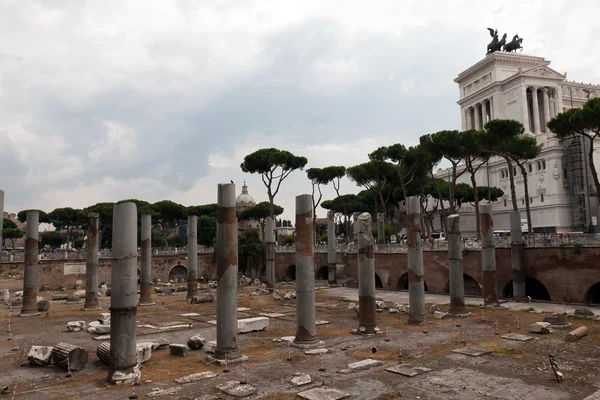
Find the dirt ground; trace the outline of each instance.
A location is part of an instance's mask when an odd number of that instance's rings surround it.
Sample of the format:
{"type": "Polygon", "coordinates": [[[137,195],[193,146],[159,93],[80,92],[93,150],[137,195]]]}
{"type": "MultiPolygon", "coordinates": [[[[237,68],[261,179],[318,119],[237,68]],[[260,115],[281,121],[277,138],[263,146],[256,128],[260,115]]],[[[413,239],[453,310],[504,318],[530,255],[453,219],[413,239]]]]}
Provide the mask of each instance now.
{"type": "MultiPolygon", "coordinates": [[[[206,350],[191,351],[186,358],[170,356],[168,348],[155,350],[150,361],[142,366],[142,385],[135,388],[141,399],[154,389],[173,389],[174,393],[154,397],[160,399],[231,399],[214,386],[229,380],[245,380],[257,389],[251,399],[296,399],[298,392],[317,387],[337,388],[357,399],[583,399],[600,388],[600,321],[567,318],[574,328],[585,324],[589,329],[588,335],[575,343],[565,343],[564,336],[572,329],[554,331],[547,335],[528,334],[528,325],[543,320],[544,314],[511,310],[485,310],[483,318],[479,306],[467,306],[472,315],[466,319],[436,319],[428,315],[426,326],[407,325],[407,314],[377,313],[378,325],[383,332],[373,338],[349,333],[359,325],[355,311],[348,309],[348,300],[329,296],[327,288],[316,290],[317,321],[324,320],[330,323],[317,326],[317,334],[330,352],[321,356],[308,356],[302,350],[272,339],[296,335],[295,300],[274,300],[271,295],[249,296],[256,287],[250,286],[241,290],[237,305],[251,310],[238,312],[238,318],[258,316],[262,313],[281,313],[282,317],[271,318],[267,330],[238,335],[238,347],[249,359],[246,363],[230,365],[228,374],[222,368],[208,364],[206,350]],[[430,368],[429,372],[411,378],[385,371],[399,363],[430,368]],[[382,366],[342,375],[338,371],[367,358],[381,360],[382,366]],[[194,383],[179,385],[173,379],[204,371],[214,371],[217,377],[194,383]],[[492,353],[479,357],[471,357],[453,353],[453,349],[474,346],[488,349],[492,353]],[[553,353],[565,377],[562,383],[556,382],[548,361],[548,353],[553,353]],[[311,375],[312,383],[300,388],[289,383],[297,372],[311,375]],[[521,342],[500,338],[511,331],[534,336],[533,341],[521,342]]],[[[68,332],[66,326],[68,321],[83,320],[88,323],[96,319],[100,312],[108,312],[111,298],[101,297],[102,311],[80,311],[82,304],[51,303],[50,311],[38,317],[22,318],[17,316],[19,308],[14,309],[12,332],[18,341],[0,340],[0,384],[10,387],[3,398],[30,399],[125,399],[131,394],[131,386],[111,386],[106,383],[107,367],[98,360],[95,349],[102,341],[93,340],[88,331],[68,332]],[[66,371],[55,366],[35,367],[25,365],[26,355],[31,345],[56,345],[59,341],[83,346],[89,353],[88,367],[65,378],[66,371]]],[[[191,323],[192,327],[176,331],[156,333],[156,329],[138,328],[138,342],[166,338],[172,343],[185,343],[192,334],[202,334],[208,341],[215,340],[215,326],[207,322],[216,318],[216,303],[192,305],[185,301],[185,291],[168,296],[153,295],[156,306],[137,308],[138,325],[164,326],[191,323]],[[196,313],[200,315],[185,317],[183,313],[196,313]]],[[[0,280],[0,288],[19,288],[23,281],[0,280]]],[[[0,324],[6,326],[9,308],[2,305],[0,324]]],[[[281,295],[295,290],[293,284],[279,285],[281,295]]],[[[41,296],[50,301],[53,292],[42,292],[41,296]]],[[[442,312],[448,309],[447,304],[441,306],[442,312]]]]}

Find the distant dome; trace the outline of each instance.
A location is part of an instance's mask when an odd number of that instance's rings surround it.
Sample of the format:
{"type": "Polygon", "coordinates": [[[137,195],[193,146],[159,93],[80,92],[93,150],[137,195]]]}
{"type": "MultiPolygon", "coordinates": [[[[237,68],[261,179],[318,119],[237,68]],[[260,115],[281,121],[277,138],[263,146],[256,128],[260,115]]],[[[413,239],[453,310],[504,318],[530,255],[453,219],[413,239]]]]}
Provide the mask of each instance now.
{"type": "Polygon", "coordinates": [[[257,205],[254,199],[248,192],[248,188],[245,181],[244,180],[244,184],[242,187],[242,193],[238,196],[236,200],[236,204],[239,208],[240,206],[245,208],[245,207],[257,205]]]}

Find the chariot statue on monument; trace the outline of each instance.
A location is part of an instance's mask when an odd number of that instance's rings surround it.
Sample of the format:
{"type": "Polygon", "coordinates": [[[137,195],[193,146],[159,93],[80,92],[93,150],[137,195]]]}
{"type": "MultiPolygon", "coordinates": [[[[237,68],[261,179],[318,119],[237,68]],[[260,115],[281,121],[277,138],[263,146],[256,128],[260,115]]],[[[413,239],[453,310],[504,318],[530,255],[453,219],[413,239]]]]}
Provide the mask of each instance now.
{"type": "Polygon", "coordinates": [[[506,52],[515,52],[519,49],[523,50],[523,48],[521,45],[523,38],[519,38],[519,34],[516,34],[510,42],[505,45],[503,50],[506,52]]]}
{"type": "Polygon", "coordinates": [[[491,37],[493,38],[491,42],[488,44],[487,49],[487,55],[496,51],[500,51],[505,44],[507,35],[506,33],[503,34],[502,39],[498,40],[498,33],[497,29],[487,28],[490,33],[491,37]]]}

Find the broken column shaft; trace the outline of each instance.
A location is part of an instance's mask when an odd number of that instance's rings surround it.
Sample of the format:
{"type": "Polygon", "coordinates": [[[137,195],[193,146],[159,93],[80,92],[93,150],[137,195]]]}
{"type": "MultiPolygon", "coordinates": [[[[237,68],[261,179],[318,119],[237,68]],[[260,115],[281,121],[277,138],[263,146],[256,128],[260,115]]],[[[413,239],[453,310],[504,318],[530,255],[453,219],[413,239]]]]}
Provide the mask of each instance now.
{"type": "Polygon", "coordinates": [[[188,287],[186,299],[189,300],[198,293],[197,284],[197,268],[198,262],[197,239],[197,226],[198,217],[194,215],[190,215],[188,218],[187,234],[188,232],[187,240],[188,258],[187,281],[188,287]]]}
{"type": "Polygon", "coordinates": [[[152,300],[151,296],[152,290],[152,258],[151,235],[151,228],[152,226],[151,215],[147,214],[142,215],[141,228],[141,260],[140,283],[140,293],[139,306],[156,304],[152,300]]]}
{"type": "Polygon", "coordinates": [[[384,214],[382,213],[378,213],[377,216],[377,244],[382,245],[386,244],[385,243],[385,225],[384,214]]]}
{"type": "Polygon", "coordinates": [[[520,215],[520,211],[511,211],[510,216],[511,246],[511,259],[513,283],[513,301],[525,301],[527,296],[526,291],[524,264],[524,247],[520,215]]]}
{"type": "Polygon", "coordinates": [[[419,324],[423,322],[426,314],[425,308],[424,285],[423,274],[424,276],[423,259],[422,236],[421,213],[419,198],[415,196],[412,196],[407,199],[407,242],[408,250],[407,254],[408,268],[409,304],[409,317],[408,322],[411,324],[419,324]]]}
{"type": "Polygon", "coordinates": [[[265,220],[265,224],[266,248],[266,272],[267,288],[275,288],[275,243],[274,220],[268,216],[265,220]]]}
{"type": "Polygon", "coordinates": [[[491,203],[486,205],[481,205],[481,213],[482,248],[483,289],[484,306],[493,306],[498,305],[497,296],[497,288],[496,265],[492,212],[492,207],[491,203]]]}
{"type": "Polygon", "coordinates": [[[461,234],[460,231],[460,217],[457,213],[447,217],[448,245],[449,271],[449,280],[450,306],[449,313],[455,315],[468,314],[464,302],[464,283],[462,259],[461,234]]]}
{"type": "Polygon", "coordinates": [[[335,212],[331,210],[327,212],[327,241],[328,257],[328,284],[337,284],[336,271],[336,245],[335,222],[335,212]]]}
{"type": "Polygon", "coordinates": [[[370,214],[365,212],[358,217],[358,263],[359,285],[359,332],[366,334],[375,334],[377,325],[376,316],[376,294],[375,273],[374,254],[372,230],[372,219],[370,214]]]}
{"type": "Polygon", "coordinates": [[[218,184],[216,256],[217,262],[217,307],[216,346],[214,354],[215,358],[219,360],[240,358],[237,347],[237,312],[238,282],[237,276],[238,270],[238,241],[235,184],[218,184]]]}
{"type": "Polygon", "coordinates": [[[294,343],[304,345],[308,345],[318,343],[316,332],[315,301],[314,245],[312,223],[313,217],[312,196],[307,194],[296,196],[296,239],[295,243],[296,255],[296,285],[297,303],[296,307],[297,325],[297,329],[294,343]]]}
{"type": "Polygon", "coordinates": [[[113,205],[113,222],[112,243],[113,249],[111,279],[111,306],[110,311],[111,315],[110,336],[110,362],[108,374],[108,380],[113,383],[118,376],[113,377],[117,371],[128,375],[137,363],[136,356],[136,344],[137,284],[137,211],[135,203],[127,202],[113,205]]]}
{"type": "Polygon", "coordinates": [[[27,211],[26,239],[25,245],[24,276],[23,299],[22,309],[20,315],[23,316],[32,316],[39,315],[37,308],[37,276],[38,254],[38,241],[39,211],[27,211]]]}
{"type": "Polygon", "coordinates": [[[88,310],[88,311],[101,309],[98,298],[98,288],[99,284],[98,280],[99,258],[99,213],[88,213],[88,225],[87,234],[86,253],[87,257],[86,264],[86,292],[85,303],[82,310],[88,310]]]}
{"type": "Polygon", "coordinates": [[[361,213],[359,212],[354,212],[352,216],[353,220],[353,240],[355,245],[357,244],[358,226],[358,218],[361,213]]]}

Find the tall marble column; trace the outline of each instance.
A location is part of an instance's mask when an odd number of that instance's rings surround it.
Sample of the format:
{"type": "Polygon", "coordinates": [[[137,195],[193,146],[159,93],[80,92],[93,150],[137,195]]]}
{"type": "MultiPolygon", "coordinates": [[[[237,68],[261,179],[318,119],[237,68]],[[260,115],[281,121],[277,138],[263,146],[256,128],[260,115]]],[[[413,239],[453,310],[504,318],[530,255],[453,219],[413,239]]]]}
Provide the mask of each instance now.
{"type": "Polygon", "coordinates": [[[464,299],[464,280],[462,260],[462,252],[460,226],[460,217],[457,213],[447,217],[448,243],[449,273],[450,306],[449,313],[455,315],[467,314],[464,299]]]}
{"type": "Polygon", "coordinates": [[[198,293],[197,282],[198,251],[197,248],[197,231],[198,217],[195,215],[188,216],[187,237],[188,242],[187,244],[188,256],[187,285],[188,286],[186,299],[189,300],[198,293]]]}
{"type": "Polygon", "coordinates": [[[140,294],[139,305],[142,306],[154,305],[151,294],[152,292],[152,259],[151,236],[151,227],[152,229],[151,215],[147,214],[143,214],[141,224],[141,261],[140,284],[140,294]]]}
{"type": "Polygon", "coordinates": [[[113,205],[113,222],[112,243],[113,249],[111,279],[111,302],[110,311],[111,315],[110,336],[110,362],[108,372],[108,381],[113,382],[120,380],[119,375],[114,375],[117,371],[128,375],[137,364],[136,337],[137,326],[136,321],[138,299],[137,298],[137,208],[135,203],[128,202],[113,205]]]}
{"type": "Polygon", "coordinates": [[[411,324],[419,324],[423,322],[426,314],[425,303],[423,254],[422,239],[422,228],[421,211],[419,197],[412,196],[407,199],[407,242],[408,247],[407,256],[408,271],[409,293],[409,317],[408,322],[411,324]]]}
{"type": "Polygon", "coordinates": [[[538,89],[540,88],[537,86],[533,86],[532,89],[532,93],[533,115],[533,121],[534,133],[537,133],[536,134],[541,132],[540,127],[540,119],[538,89]]]}
{"type": "Polygon", "coordinates": [[[328,251],[328,283],[332,285],[337,283],[336,272],[336,260],[337,256],[336,251],[335,219],[335,212],[330,209],[327,213],[327,235],[328,241],[327,245],[328,251]]]}
{"type": "Polygon", "coordinates": [[[550,113],[549,97],[548,93],[548,89],[544,88],[542,88],[543,98],[544,115],[543,126],[543,131],[547,133],[549,132],[547,125],[551,118],[550,113]]]}
{"type": "Polygon", "coordinates": [[[529,115],[530,117],[527,92],[528,86],[524,85],[523,84],[522,89],[521,97],[523,108],[523,123],[525,130],[525,132],[531,132],[530,120],[529,115]]]}
{"type": "Polygon", "coordinates": [[[493,96],[488,99],[489,100],[490,114],[490,118],[491,120],[495,119],[494,104],[493,96]]]}
{"type": "Polygon", "coordinates": [[[481,115],[481,111],[478,106],[478,104],[473,105],[475,120],[475,129],[479,129],[478,130],[482,129],[482,122],[481,115]]]}
{"type": "Polygon", "coordinates": [[[98,280],[99,258],[99,213],[88,213],[88,222],[86,250],[87,255],[86,266],[86,291],[85,304],[82,310],[97,310],[101,309],[98,298],[98,288],[99,284],[98,280]]]}
{"type": "Polygon", "coordinates": [[[473,125],[472,114],[471,108],[470,107],[466,109],[466,130],[474,129],[473,125]]]}
{"type": "Polygon", "coordinates": [[[26,234],[24,267],[23,290],[23,303],[20,316],[34,316],[39,315],[37,308],[37,269],[38,263],[39,211],[27,211],[27,217],[26,234]]]}
{"type": "Polygon", "coordinates": [[[511,259],[513,283],[513,301],[525,301],[526,297],[526,278],[524,268],[524,245],[523,241],[521,220],[519,211],[510,211],[510,218],[511,242],[511,259]]]}
{"type": "Polygon", "coordinates": [[[559,85],[556,89],[556,96],[555,100],[557,109],[556,111],[556,115],[563,112],[563,98],[562,87],[560,86],[559,85]]]}
{"type": "Polygon", "coordinates": [[[376,286],[375,281],[374,250],[372,232],[372,221],[370,213],[365,212],[359,216],[358,245],[358,258],[359,296],[359,333],[368,334],[375,334],[377,331],[376,308],[376,286]]]}
{"type": "Polygon", "coordinates": [[[275,243],[274,220],[268,216],[265,220],[265,234],[266,240],[265,244],[266,250],[266,273],[267,287],[271,289],[275,288],[275,243]]]}
{"type": "Polygon", "coordinates": [[[384,214],[382,213],[378,213],[377,216],[377,244],[380,245],[385,245],[385,227],[384,214]]]}
{"type": "Polygon", "coordinates": [[[483,285],[484,306],[498,306],[497,295],[497,287],[496,264],[494,240],[494,228],[492,214],[492,204],[480,205],[481,210],[480,214],[482,237],[482,255],[483,285]]]}
{"type": "Polygon", "coordinates": [[[481,110],[482,126],[481,130],[484,127],[487,121],[487,106],[485,100],[479,103],[481,110]]]}

